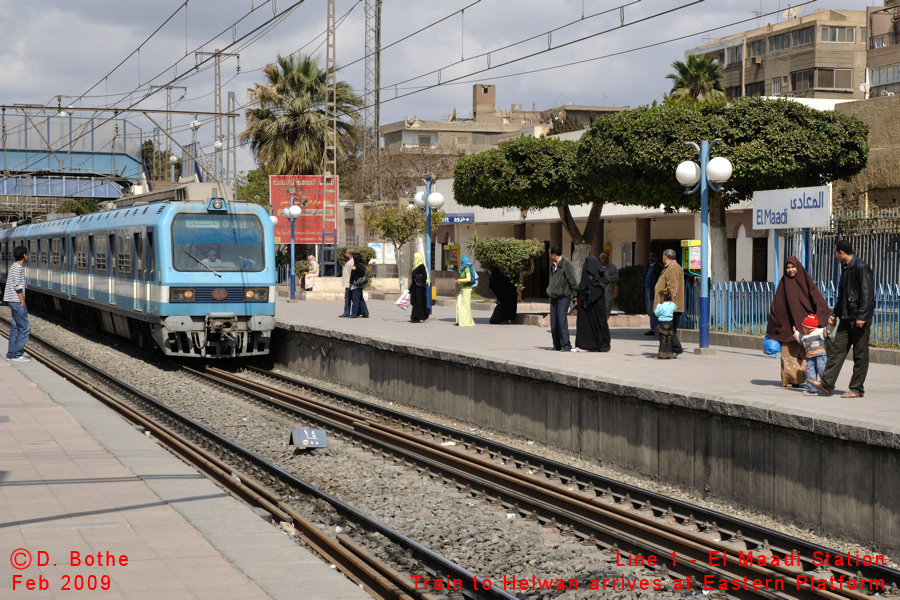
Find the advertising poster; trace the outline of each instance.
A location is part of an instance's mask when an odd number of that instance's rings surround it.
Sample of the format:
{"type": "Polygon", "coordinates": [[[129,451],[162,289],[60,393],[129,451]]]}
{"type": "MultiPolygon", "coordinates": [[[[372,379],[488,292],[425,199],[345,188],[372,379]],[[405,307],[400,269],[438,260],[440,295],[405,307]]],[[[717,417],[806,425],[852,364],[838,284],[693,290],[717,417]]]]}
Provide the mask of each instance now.
{"type": "MultiPolygon", "coordinates": [[[[335,234],[335,215],[338,185],[335,185],[335,197],[330,199],[326,207],[323,197],[323,177],[314,175],[308,176],[270,176],[270,198],[275,215],[280,218],[275,228],[274,240],[276,244],[290,244],[290,221],[282,215],[284,208],[293,204],[301,207],[303,213],[295,222],[294,242],[298,244],[321,244],[323,240],[323,221],[326,228],[325,234],[335,234]]],[[[335,238],[327,238],[328,241],[335,238]]]]}

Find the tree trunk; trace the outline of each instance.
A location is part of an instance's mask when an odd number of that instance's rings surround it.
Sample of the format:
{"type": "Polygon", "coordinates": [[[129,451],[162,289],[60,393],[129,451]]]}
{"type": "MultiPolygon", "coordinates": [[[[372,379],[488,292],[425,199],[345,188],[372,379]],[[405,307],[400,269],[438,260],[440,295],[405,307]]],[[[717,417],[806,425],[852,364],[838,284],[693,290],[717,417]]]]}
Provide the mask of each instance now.
{"type": "Polygon", "coordinates": [[[404,273],[405,275],[403,256],[402,249],[402,245],[397,245],[395,242],[394,246],[395,250],[395,259],[397,264],[399,287],[399,292],[402,294],[404,286],[404,273]]]}
{"type": "Polygon", "coordinates": [[[603,202],[593,202],[583,234],[579,229],[572,216],[568,206],[563,205],[557,207],[561,219],[564,226],[572,238],[575,244],[575,250],[571,260],[576,271],[579,275],[586,259],[590,254],[591,244],[597,228],[597,224],[602,214],[603,202]]]}
{"type": "Polygon", "coordinates": [[[718,283],[728,281],[729,271],[726,222],[726,210],[723,195],[718,193],[710,195],[709,202],[709,232],[710,254],[710,270],[709,275],[713,283],[718,283]]]}

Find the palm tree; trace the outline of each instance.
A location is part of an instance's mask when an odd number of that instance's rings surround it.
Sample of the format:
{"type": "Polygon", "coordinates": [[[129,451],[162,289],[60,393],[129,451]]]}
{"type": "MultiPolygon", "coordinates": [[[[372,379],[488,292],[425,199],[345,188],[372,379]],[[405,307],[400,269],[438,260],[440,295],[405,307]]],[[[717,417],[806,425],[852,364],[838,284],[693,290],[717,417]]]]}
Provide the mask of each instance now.
{"type": "Polygon", "coordinates": [[[701,103],[714,100],[725,100],[725,93],[721,65],[717,59],[704,56],[698,56],[690,55],[686,62],[674,61],[671,66],[677,72],[665,76],[674,82],[670,95],[679,99],[691,98],[701,103]]]}
{"type": "MultiPolygon", "coordinates": [[[[247,111],[247,129],[240,134],[242,142],[248,143],[259,166],[279,175],[321,174],[327,125],[325,109],[327,72],[319,68],[319,57],[279,55],[276,62],[268,65],[263,70],[265,82],[247,90],[251,106],[247,111]]],[[[355,123],[360,119],[359,110],[365,103],[345,81],[336,83],[337,139],[337,158],[347,155],[344,142],[357,140],[361,134],[355,123]]]]}

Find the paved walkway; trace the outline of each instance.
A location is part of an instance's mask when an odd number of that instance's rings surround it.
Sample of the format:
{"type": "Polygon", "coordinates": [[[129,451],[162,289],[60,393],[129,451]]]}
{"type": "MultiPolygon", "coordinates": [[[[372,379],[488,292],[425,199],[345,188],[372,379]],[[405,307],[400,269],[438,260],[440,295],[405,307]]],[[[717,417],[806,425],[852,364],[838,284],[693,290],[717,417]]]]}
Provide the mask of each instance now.
{"type": "MultiPolygon", "coordinates": [[[[103,406],[38,363],[11,363],[0,359],[0,598],[161,598],[165,600],[188,598],[226,599],[301,598],[364,600],[369,595],[240,503],[103,406]],[[104,566],[87,565],[88,557],[95,560],[99,551],[104,566]],[[115,558],[116,566],[107,566],[107,553],[115,558]],[[77,553],[82,563],[72,564],[72,553],[77,553]],[[33,580],[34,591],[28,590],[28,580],[33,580]]],[[[0,337],[0,348],[5,356],[7,341],[0,337]]]]}
{"type": "MultiPolygon", "coordinates": [[[[490,325],[488,312],[473,312],[476,327],[465,328],[455,327],[455,308],[437,306],[431,319],[421,324],[410,324],[408,314],[387,301],[368,301],[371,317],[367,319],[340,319],[343,302],[290,302],[279,297],[276,312],[278,322],[355,334],[393,343],[427,347],[444,352],[474,356],[583,377],[602,378],[612,383],[680,393],[697,398],[707,398],[763,410],[782,410],[798,417],[893,432],[894,437],[900,437],[900,406],[896,401],[900,384],[900,367],[876,364],[870,365],[863,399],[840,399],[839,393],[847,390],[853,362],[846,362],[837,383],[838,393],[829,397],[804,395],[802,389],[781,387],[779,361],[758,351],[717,347],[715,356],[699,356],[692,353],[697,344],[684,344],[686,351],[678,360],[656,361],[658,343],[655,338],[643,335],[646,329],[612,329],[612,351],[608,353],[565,353],[552,351],[550,329],[517,325],[490,325]]],[[[572,328],[572,343],[575,344],[575,332],[572,328]]]]}

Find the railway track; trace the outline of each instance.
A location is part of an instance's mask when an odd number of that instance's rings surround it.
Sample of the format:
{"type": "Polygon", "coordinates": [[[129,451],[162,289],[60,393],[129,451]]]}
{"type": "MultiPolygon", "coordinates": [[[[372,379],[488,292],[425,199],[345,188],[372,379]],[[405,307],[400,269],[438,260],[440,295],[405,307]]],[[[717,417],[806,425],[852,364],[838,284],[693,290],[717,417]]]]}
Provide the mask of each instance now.
{"type": "Polygon", "coordinates": [[[900,597],[895,583],[900,582],[900,572],[876,565],[852,564],[859,559],[718,513],[680,502],[508,447],[458,430],[454,430],[258,368],[247,368],[250,374],[270,380],[265,384],[209,365],[196,376],[210,379],[271,409],[318,424],[364,449],[404,463],[476,497],[483,497],[512,512],[583,539],[585,544],[595,544],[616,556],[616,565],[629,566],[655,557],[661,580],[690,579],[692,588],[720,589],[737,598],[861,599],[875,594],[900,597]],[[836,566],[836,556],[845,564],[836,566]]]}
{"type": "Polygon", "coordinates": [[[411,578],[376,557],[344,533],[330,537],[283,498],[307,495],[328,503],[336,512],[365,530],[379,534],[398,547],[400,553],[415,557],[421,566],[420,572],[438,580],[460,582],[461,588],[458,593],[471,599],[514,600],[512,596],[498,589],[476,591],[473,585],[476,575],[374,519],[287,472],[278,466],[159,402],[148,395],[57,347],[33,335],[25,351],[32,357],[117,412],[132,424],[142,427],[166,447],[232,494],[251,505],[263,508],[280,521],[284,530],[296,536],[378,600],[437,600],[437,596],[411,578]],[[91,373],[89,378],[62,364],[63,360],[77,366],[78,371],[91,373]],[[35,348],[35,342],[49,348],[52,355],[35,348]]]}

